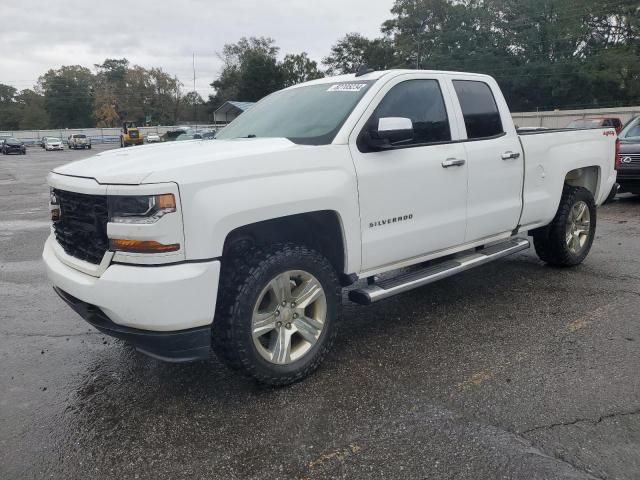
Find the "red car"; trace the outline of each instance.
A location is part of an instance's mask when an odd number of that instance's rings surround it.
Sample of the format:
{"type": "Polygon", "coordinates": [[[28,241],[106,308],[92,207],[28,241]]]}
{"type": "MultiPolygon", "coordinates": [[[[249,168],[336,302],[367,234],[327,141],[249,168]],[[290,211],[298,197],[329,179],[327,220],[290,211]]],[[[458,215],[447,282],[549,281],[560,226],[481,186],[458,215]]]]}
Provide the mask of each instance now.
{"type": "Polygon", "coordinates": [[[619,133],[622,129],[623,125],[622,121],[618,118],[614,117],[594,117],[590,118],[585,118],[574,120],[568,124],[567,128],[581,129],[602,128],[611,127],[615,128],[616,132],[619,133]]]}

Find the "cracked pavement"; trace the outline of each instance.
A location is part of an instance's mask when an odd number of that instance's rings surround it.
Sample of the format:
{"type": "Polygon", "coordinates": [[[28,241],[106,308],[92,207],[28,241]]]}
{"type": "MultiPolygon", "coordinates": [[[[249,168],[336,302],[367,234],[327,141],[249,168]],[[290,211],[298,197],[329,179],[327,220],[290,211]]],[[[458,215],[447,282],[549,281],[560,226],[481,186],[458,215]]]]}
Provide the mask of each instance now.
{"type": "Polygon", "coordinates": [[[0,479],[57,478],[166,478],[281,479],[386,478],[490,479],[499,478],[556,479],[639,479],[640,469],[640,198],[625,196],[598,210],[598,235],[587,261],[576,269],[558,270],[542,265],[532,250],[368,307],[346,304],[343,326],[334,349],[321,369],[306,381],[283,389],[263,388],[228,371],[213,355],[209,361],[183,365],[166,364],[141,356],[125,344],[94,331],[56,297],[46,279],[39,254],[48,232],[46,173],[55,166],[94,152],[46,152],[31,147],[26,156],[0,156],[0,331],[0,479]]]}

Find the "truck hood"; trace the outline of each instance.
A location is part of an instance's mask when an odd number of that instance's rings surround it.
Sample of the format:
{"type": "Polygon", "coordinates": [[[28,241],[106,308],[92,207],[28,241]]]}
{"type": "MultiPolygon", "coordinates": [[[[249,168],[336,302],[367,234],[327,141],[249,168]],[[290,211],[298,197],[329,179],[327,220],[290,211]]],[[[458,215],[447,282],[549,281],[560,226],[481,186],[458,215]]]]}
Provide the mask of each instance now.
{"type": "Polygon", "coordinates": [[[310,147],[298,145],[284,138],[258,138],[252,139],[215,140],[208,141],[198,140],[166,143],[109,150],[85,159],[69,163],[54,169],[54,173],[78,177],[91,178],[102,184],[122,184],[135,185],[145,183],[156,183],[166,181],[180,182],[182,174],[191,167],[207,164],[227,163],[232,159],[240,171],[244,170],[241,158],[250,158],[290,150],[310,147]]]}

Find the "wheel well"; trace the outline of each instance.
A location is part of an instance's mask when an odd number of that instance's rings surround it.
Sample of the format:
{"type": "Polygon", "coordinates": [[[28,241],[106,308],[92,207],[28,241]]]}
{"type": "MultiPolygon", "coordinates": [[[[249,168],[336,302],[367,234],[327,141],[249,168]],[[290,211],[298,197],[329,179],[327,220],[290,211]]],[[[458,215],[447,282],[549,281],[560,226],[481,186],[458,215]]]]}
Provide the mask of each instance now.
{"type": "Polygon", "coordinates": [[[268,244],[290,242],[305,245],[318,251],[327,258],[339,274],[345,272],[345,246],[340,220],[337,213],[333,211],[318,211],[267,220],[239,227],[228,234],[225,240],[223,251],[223,257],[229,254],[238,254],[257,244],[268,244]]]}
{"type": "Polygon", "coordinates": [[[565,183],[572,186],[583,187],[590,191],[595,199],[598,197],[597,192],[599,184],[600,169],[596,166],[590,166],[576,169],[568,172],[565,178],[565,183]]]}

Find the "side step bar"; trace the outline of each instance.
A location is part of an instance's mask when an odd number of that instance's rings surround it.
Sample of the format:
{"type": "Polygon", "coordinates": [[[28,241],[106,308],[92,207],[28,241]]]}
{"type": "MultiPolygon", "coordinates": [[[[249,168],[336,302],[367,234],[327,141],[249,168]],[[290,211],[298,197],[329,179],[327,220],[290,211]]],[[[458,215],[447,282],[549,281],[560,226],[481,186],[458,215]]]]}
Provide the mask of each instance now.
{"type": "Polygon", "coordinates": [[[349,292],[349,300],[362,305],[367,305],[392,296],[401,293],[420,287],[501,258],[530,248],[530,241],[521,237],[510,240],[489,246],[471,253],[462,254],[458,257],[415,271],[402,274],[396,277],[385,279],[360,289],[354,289],[349,292]]]}

